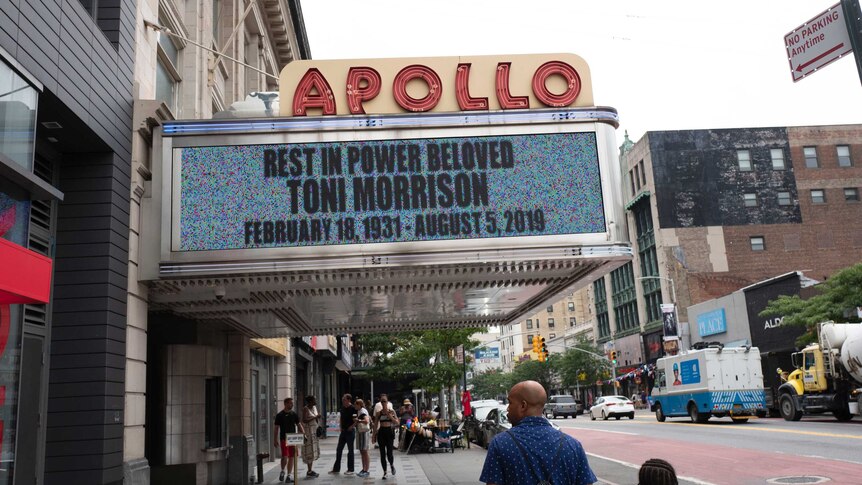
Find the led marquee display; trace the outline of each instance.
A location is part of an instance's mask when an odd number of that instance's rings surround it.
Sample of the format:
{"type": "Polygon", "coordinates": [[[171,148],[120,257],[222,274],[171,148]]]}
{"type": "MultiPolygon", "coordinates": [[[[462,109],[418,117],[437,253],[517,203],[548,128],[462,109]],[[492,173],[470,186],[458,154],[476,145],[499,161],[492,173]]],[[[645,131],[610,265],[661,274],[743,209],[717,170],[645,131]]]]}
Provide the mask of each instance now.
{"type": "Polygon", "coordinates": [[[595,132],[396,140],[350,141],[316,143],[196,147],[179,149],[181,166],[179,251],[196,251],[334,245],[600,233],[606,231],[595,132]]]}

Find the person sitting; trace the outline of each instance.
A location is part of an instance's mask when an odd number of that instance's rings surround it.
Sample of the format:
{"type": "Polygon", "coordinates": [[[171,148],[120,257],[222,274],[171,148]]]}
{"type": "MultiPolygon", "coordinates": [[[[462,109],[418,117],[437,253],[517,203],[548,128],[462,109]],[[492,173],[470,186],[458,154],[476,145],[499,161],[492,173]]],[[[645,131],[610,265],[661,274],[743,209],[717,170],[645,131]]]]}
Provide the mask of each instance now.
{"type": "Polygon", "coordinates": [[[653,458],[648,460],[642,464],[638,474],[638,485],[678,485],[678,479],[675,471],[672,465],[665,460],[653,458]]]}

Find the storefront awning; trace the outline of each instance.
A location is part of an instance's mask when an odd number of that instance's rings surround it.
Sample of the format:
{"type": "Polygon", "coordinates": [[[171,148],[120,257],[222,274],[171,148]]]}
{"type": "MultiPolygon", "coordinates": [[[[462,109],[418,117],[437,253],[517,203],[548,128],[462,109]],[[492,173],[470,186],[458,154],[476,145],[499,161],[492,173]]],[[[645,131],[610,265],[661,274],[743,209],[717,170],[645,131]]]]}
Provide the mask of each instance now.
{"type": "Polygon", "coordinates": [[[0,304],[22,304],[45,303],[49,302],[52,265],[53,260],[4,239],[0,239],[0,292],[0,304]]]}

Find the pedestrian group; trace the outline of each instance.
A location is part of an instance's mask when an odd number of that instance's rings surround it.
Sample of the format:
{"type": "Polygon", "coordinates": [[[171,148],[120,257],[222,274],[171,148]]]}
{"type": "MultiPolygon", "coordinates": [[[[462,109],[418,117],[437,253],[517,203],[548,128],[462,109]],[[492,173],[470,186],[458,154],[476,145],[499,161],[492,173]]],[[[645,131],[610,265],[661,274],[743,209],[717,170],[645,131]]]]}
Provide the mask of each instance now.
{"type": "MultiPolygon", "coordinates": [[[[511,429],[496,436],[490,443],[479,480],[490,485],[588,485],[598,481],[590,467],[583,447],[577,439],[555,428],[542,416],[547,395],[542,385],[534,381],[524,381],[513,386],[508,395],[508,419],[512,425],[511,429]]],[[[410,401],[405,399],[397,414],[386,394],[382,394],[370,414],[363,399],[354,400],[350,394],[343,394],[339,417],[339,436],[334,464],[329,474],[340,474],[343,451],[347,446],[346,474],[369,478],[369,444],[378,443],[384,479],[396,475],[394,460],[395,430],[416,414],[410,401]],[[356,474],[354,470],[354,447],[359,450],[362,469],[356,474]]],[[[281,470],[278,481],[290,481],[296,453],[294,447],[286,444],[286,434],[303,433],[302,461],[307,465],[306,478],[314,478],[319,476],[313,469],[313,464],[320,456],[318,431],[320,417],[314,396],[307,396],[301,419],[293,409],[293,398],[284,399],[284,409],[277,414],[275,420],[275,446],[281,450],[281,470]]],[[[637,485],[678,485],[678,480],[672,464],[660,459],[649,459],[640,467],[637,485]]]]}

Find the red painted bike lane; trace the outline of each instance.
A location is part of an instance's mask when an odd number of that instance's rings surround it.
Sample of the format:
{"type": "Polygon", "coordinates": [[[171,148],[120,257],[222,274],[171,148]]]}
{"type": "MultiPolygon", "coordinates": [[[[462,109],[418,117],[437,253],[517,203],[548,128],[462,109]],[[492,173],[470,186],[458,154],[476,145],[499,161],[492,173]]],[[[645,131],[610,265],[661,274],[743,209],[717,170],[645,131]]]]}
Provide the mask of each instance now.
{"type": "MultiPolygon", "coordinates": [[[[578,439],[588,453],[637,465],[651,458],[661,458],[670,462],[675,468],[678,475],[720,485],[744,485],[765,484],[767,479],[790,476],[821,476],[831,478],[830,484],[862,485],[862,465],[822,458],[814,458],[773,452],[695,443],[637,435],[577,429],[563,429],[569,434],[578,439]]],[[[817,455],[818,449],[800,449],[799,453],[817,455]]],[[[762,445],[768,447],[769,441],[763,438],[762,445]]],[[[691,430],[695,433],[701,430],[691,430]]]]}

